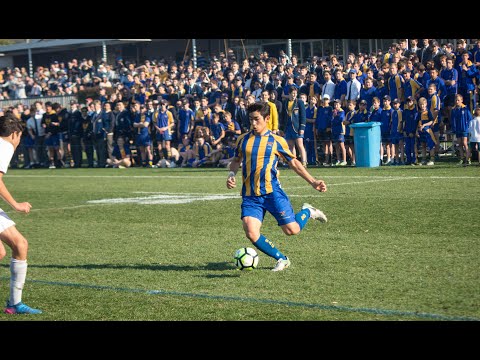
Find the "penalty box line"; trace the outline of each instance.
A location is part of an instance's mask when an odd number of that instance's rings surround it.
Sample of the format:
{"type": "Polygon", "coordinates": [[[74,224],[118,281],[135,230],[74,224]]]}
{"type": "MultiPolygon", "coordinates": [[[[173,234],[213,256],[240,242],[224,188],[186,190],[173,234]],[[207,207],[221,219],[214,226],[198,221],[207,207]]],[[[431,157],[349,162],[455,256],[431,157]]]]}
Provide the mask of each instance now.
{"type": "MultiPolygon", "coordinates": [[[[90,289],[134,293],[140,293],[150,295],[176,296],[212,300],[234,301],[287,306],[309,308],[328,311],[333,311],[363,313],[377,315],[394,316],[411,317],[425,319],[430,319],[452,321],[480,321],[480,318],[457,316],[451,316],[440,314],[419,312],[415,311],[407,311],[371,308],[358,308],[345,306],[320,304],[268,299],[250,298],[231,296],[196,293],[161,290],[150,290],[135,288],[118,287],[110,286],[87,284],[41,280],[29,279],[28,282],[54,286],[61,286],[90,289]]],[[[9,277],[0,277],[8,281],[9,277]]]]}

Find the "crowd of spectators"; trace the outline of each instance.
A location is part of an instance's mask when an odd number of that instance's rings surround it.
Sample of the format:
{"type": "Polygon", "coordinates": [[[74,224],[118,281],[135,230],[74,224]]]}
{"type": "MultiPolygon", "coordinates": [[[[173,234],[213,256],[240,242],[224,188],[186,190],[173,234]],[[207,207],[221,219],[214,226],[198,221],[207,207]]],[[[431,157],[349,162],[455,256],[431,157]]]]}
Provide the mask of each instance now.
{"type": "MultiPolygon", "coordinates": [[[[232,50],[207,58],[198,53],[196,68],[189,57],[179,62],[164,59],[146,60],[141,65],[117,59],[116,64],[96,63],[88,59],[52,63],[49,67],[38,66],[33,77],[29,77],[25,68],[4,69],[0,71],[1,99],[20,99],[17,105],[2,109],[0,113],[11,112],[22,119],[26,125],[21,144],[12,161],[12,167],[20,166],[19,157],[23,158],[23,168],[48,167],[89,167],[226,166],[232,155],[236,137],[250,129],[246,107],[257,101],[269,102],[271,109],[271,131],[284,137],[291,115],[292,94],[305,109],[305,121],[301,129],[302,142],[293,144],[305,165],[355,165],[352,130],[348,124],[364,121],[378,121],[382,123],[382,142],[381,151],[383,164],[420,164],[417,151],[423,150],[423,164],[432,164],[444,150],[439,142],[458,138],[459,127],[454,118],[458,93],[462,98],[461,104],[472,116],[477,106],[480,80],[480,40],[476,40],[469,48],[465,39],[458,39],[456,49],[449,43],[440,45],[435,39],[403,40],[391,44],[388,50],[371,53],[350,53],[345,60],[333,55],[325,57],[313,56],[300,64],[296,55],[289,57],[282,51],[274,56],[265,52],[238,60],[232,50]],[[426,110],[431,118],[426,128],[431,127],[433,143],[424,139],[416,125],[413,130],[414,144],[407,141],[409,130],[405,128],[408,110],[420,111],[421,98],[426,100],[426,110]],[[88,89],[94,89],[96,93],[80,104],[74,99],[66,109],[58,103],[42,102],[42,96],[77,95],[88,89]],[[33,106],[23,106],[22,98],[39,97],[33,106]]],[[[470,162],[470,158],[461,158],[463,164],[470,162]]]]}

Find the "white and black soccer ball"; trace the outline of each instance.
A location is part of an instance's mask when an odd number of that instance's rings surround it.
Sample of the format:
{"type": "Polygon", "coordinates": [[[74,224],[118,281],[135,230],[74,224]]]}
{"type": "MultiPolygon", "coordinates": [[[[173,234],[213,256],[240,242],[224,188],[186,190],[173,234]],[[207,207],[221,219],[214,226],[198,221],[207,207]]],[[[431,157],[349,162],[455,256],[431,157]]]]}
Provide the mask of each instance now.
{"type": "Polygon", "coordinates": [[[245,247],[246,248],[241,248],[236,251],[234,255],[234,262],[237,269],[242,270],[252,270],[258,267],[259,257],[257,253],[253,248],[245,247]]]}

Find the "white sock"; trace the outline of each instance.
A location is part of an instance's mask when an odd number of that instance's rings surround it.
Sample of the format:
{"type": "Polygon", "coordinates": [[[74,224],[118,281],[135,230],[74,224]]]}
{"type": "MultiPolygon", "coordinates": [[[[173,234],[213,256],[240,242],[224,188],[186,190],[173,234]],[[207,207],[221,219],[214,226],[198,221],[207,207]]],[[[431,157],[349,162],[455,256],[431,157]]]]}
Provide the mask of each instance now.
{"type": "Polygon", "coordinates": [[[23,287],[25,282],[27,270],[27,260],[18,260],[11,257],[10,268],[11,275],[10,282],[10,294],[9,305],[15,305],[21,302],[23,287]]]}

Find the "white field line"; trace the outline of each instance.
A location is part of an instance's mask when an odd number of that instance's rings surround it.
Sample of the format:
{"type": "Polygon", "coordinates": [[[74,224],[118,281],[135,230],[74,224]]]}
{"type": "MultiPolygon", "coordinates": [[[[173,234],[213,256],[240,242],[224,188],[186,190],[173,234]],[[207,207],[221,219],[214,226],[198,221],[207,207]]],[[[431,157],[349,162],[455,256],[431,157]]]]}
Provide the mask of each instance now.
{"type": "Polygon", "coordinates": [[[94,207],[100,205],[110,205],[108,204],[82,204],[84,205],[79,205],[63,207],[45,208],[40,208],[38,209],[34,208],[30,210],[30,212],[47,211],[52,211],[67,210],[80,208],[89,207],[94,207]]]}
{"type": "MultiPolygon", "coordinates": [[[[55,210],[67,210],[100,205],[108,205],[133,203],[149,205],[158,204],[176,204],[189,203],[195,201],[206,201],[230,199],[240,198],[240,194],[236,193],[218,193],[214,194],[202,193],[183,193],[161,192],[132,192],[135,194],[152,194],[152,197],[122,198],[117,198],[88,201],[88,204],[78,205],[63,207],[32,209],[31,212],[55,210]]],[[[440,176],[424,177],[411,176],[407,177],[397,177],[371,176],[324,176],[324,178],[330,177],[335,178],[374,178],[377,180],[371,180],[341,183],[326,184],[328,187],[335,186],[354,185],[368,183],[390,181],[396,181],[406,179],[446,179],[450,178],[459,179],[478,179],[479,177],[444,177],[440,176]]],[[[300,189],[307,189],[307,185],[302,186],[286,187],[287,190],[300,189]]],[[[121,177],[119,176],[67,176],[72,178],[83,177],[121,177]]],[[[298,195],[289,193],[289,197],[304,197],[309,194],[298,195]]],[[[122,178],[129,177],[148,177],[157,178],[157,176],[121,176],[122,178]]],[[[29,177],[50,177],[53,175],[33,175],[29,177]]],[[[193,177],[189,176],[183,176],[186,178],[200,178],[197,176],[193,177]]],[[[204,178],[212,178],[212,176],[208,176],[204,178]]],[[[68,177],[66,176],[54,176],[57,177],[68,177]]],[[[219,176],[216,178],[225,178],[219,176]]],[[[289,177],[297,177],[296,175],[289,177]]]]}

